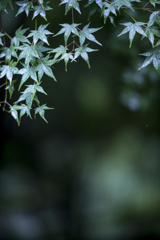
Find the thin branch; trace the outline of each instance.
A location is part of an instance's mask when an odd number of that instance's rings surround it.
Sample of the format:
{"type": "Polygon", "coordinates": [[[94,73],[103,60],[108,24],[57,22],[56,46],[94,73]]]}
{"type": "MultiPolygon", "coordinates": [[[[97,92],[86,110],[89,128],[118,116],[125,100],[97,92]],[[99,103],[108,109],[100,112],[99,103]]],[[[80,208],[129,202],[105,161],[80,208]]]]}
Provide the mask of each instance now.
{"type": "Polygon", "coordinates": [[[74,22],[74,17],[73,6],[72,9],[72,25],[74,22]]]}
{"type": "Polygon", "coordinates": [[[144,10],[145,8],[150,2],[151,1],[149,1],[148,1],[143,8],[144,10]]]}
{"type": "Polygon", "coordinates": [[[76,27],[77,30],[82,31],[80,28],[76,27]]]}
{"type": "Polygon", "coordinates": [[[65,47],[69,47],[74,41],[70,43],[65,47]]]}
{"type": "Polygon", "coordinates": [[[5,83],[1,85],[0,88],[1,88],[7,84],[5,83]]]}
{"type": "MultiPolygon", "coordinates": [[[[8,102],[2,101],[1,100],[0,104],[6,104],[11,107],[11,106],[8,102]]],[[[4,108],[3,111],[5,110],[4,108]]]]}
{"type": "Polygon", "coordinates": [[[75,43],[80,49],[80,46],[75,42],[75,43]]]}

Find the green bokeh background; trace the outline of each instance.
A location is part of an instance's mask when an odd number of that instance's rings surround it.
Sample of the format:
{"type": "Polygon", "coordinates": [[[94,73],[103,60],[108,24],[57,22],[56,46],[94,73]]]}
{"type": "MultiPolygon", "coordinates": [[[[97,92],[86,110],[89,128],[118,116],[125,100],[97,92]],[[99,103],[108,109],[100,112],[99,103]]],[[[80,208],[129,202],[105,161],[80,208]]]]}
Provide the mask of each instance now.
{"type": "MultiPolygon", "coordinates": [[[[83,60],[79,59],[75,62],[68,64],[68,71],[65,72],[63,61],[55,65],[54,74],[57,78],[57,82],[45,76],[43,80],[43,87],[49,96],[39,96],[41,102],[55,109],[46,112],[47,124],[37,116],[36,121],[23,116],[20,128],[10,114],[0,111],[1,134],[0,197],[0,240],[42,240],[79,240],[160,239],[160,233],[160,106],[159,96],[160,88],[159,76],[152,66],[137,72],[144,59],[137,54],[148,51],[151,47],[147,40],[140,41],[141,37],[137,35],[130,50],[127,34],[117,39],[117,36],[123,28],[119,23],[130,20],[127,15],[118,15],[116,22],[116,28],[107,21],[105,27],[103,21],[98,12],[91,19],[91,27],[104,27],[100,31],[95,34],[98,41],[102,43],[102,48],[95,44],[89,46],[100,50],[89,54],[91,69],[88,69],[87,65],[83,60]]],[[[54,0],[49,3],[53,10],[47,13],[47,18],[50,23],[48,30],[56,34],[60,29],[59,23],[71,23],[71,12],[64,16],[64,6],[58,6],[60,1],[54,0]]],[[[34,23],[24,15],[14,18],[17,8],[14,4],[14,11],[8,10],[9,14],[2,14],[3,28],[13,36],[16,28],[22,25],[34,29],[34,23]]],[[[75,22],[87,25],[88,8],[82,9],[82,15],[75,13],[75,22]]],[[[51,47],[57,47],[63,43],[63,36],[58,36],[53,39],[50,35],[49,40],[51,47]]],[[[141,21],[147,21],[149,14],[145,13],[141,14],[134,12],[134,17],[141,21]]],[[[38,24],[45,24],[45,20],[38,19],[38,24]]],[[[87,2],[81,1],[81,7],[87,2]]],[[[3,96],[2,88],[0,95],[3,96]]],[[[17,96],[15,92],[13,99],[17,96]]]]}

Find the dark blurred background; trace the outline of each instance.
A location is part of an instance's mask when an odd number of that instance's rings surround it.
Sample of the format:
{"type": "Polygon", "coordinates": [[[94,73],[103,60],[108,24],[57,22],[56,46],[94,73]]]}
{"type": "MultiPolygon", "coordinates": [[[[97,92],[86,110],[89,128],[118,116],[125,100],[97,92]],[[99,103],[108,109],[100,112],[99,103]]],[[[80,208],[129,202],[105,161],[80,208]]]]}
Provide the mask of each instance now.
{"type": "MultiPolygon", "coordinates": [[[[119,23],[130,20],[128,16],[123,14],[118,16],[115,22],[117,28],[110,24],[108,19],[106,26],[103,23],[103,19],[97,11],[91,18],[91,27],[104,27],[95,34],[98,41],[102,43],[102,48],[93,43],[88,46],[100,50],[89,54],[92,69],[88,69],[87,64],[79,58],[76,63],[68,63],[68,72],[65,72],[63,61],[55,66],[54,72],[57,82],[44,75],[43,82],[43,87],[49,96],[39,96],[41,104],[46,103],[55,110],[46,111],[47,124],[39,117],[32,120],[23,116],[20,128],[10,114],[0,111],[1,136],[0,167],[0,240],[111,240],[160,239],[160,98],[160,83],[158,73],[150,66],[137,72],[144,59],[139,53],[147,52],[151,47],[150,43],[146,40],[140,41],[141,37],[136,35],[130,50],[127,35],[116,38],[123,28],[119,23]]],[[[54,0],[49,3],[53,10],[47,13],[47,18],[50,23],[47,29],[56,34],[60,29],[59,23],[71,23],[71,12],[64,16],[64,5],[58,6],[60,1],[54,0]]],[[[14,11],[8,10],[9,14],[1,14],[5,31],[13,36],[16,29],[20,26],[34,28],[34,23],[23,14],[15,18],[17,7],[14,3],[14,11]]],[[[88,8],[82,9],[82,16],[75,12],[75,22],[82,23],[82,27],[87,24],[88,8]]],[[[54,37],[50,36],[49,41],[52,47],[56,48],[63,43],[63,36],[54,37]]],[[[149,14],[143,12],[142,14],[134,12],[134,17],[139,21],[148,21],[149,14]]],[[[3,100],[4,89],[0,89],[1,100],[3,100]]],[[[38,24],[45,24],[45,20],[38,19],[38,24]]],[[[13,99],[18,96],[14,92],[13,99]]],[[[82,1],[81,6],[86,2],[82,1]]]]}

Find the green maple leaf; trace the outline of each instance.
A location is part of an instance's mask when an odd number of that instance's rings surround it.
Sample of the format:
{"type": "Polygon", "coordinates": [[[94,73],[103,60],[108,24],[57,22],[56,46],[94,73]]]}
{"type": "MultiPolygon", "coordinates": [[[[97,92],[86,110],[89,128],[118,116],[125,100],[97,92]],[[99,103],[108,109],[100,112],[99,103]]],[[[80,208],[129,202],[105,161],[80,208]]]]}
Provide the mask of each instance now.
{"type": "Polygon", "coordinates": [[[25,0],[23,1],[16,2],[17,5],[20,6],[20,7],[16,15],[17,17],[20,13],[25,12],[27,16],[28,17],[30,9],[33,8],[33,4],[32,1],[25,0]]]}
{"type": "Polygon", "coordinates": [[[75,35],[79,36],[78,30],[75,28],[81,24],[77,24],[73,23],[74,24],[69,25],[71,24],[60,24],[63,28],[55,35],[53,36],[56,36],[64,33],[65,46],[66,44],[67,46],[67,41],[71,33],[73,33],[75,35]]]}
{"type": "Polygon", "coordinates": [[[146,37],[146,35],[144,31],[144,30],[140,27],[146,23],[140,22],[133,23],[129,22],[127,23],[122,23],[122,25],[126,26],[123,30],[118,36],[118,37],[128,32],[129,32],[129,37],[130,43],[129,47],[131,47],[133,39],[134,39],[136,32],[137,32],[142,35],[146,37]]]}
{"type": "Polygon", "coordinates": [[[29,37],[33,37],[33,41],[35,45],[39,39],[49,45],[49,43],[48,43],[46,35],[53,34],[49,31],[44,29],[50,24],[45,24],[47,25],[40,25],[38,29],[39,30],[31,30],[31,33],[27,36],[29,37]]]}
{"type": "Polygon", "coordinates": [[[0,45],[4,46],[3,45],[3,43],[1,37],[2,37],[6,34],[0,33],[0,45]]]}
{"type": "Polygon", "coordinates": [[[156,22],[157,18],[158,15],[159,17],[159,11],[157,11],[153,12],[150,16],[149,21],[147,24],[148,27],[150,27],[156,22]]]}
{"type": "MultiPolygon", "coordinates": [[[[155,37],[153,36],[160,37],[160,30],[159,26],[150,26],[152,27],[145,28],[144,31],[145,33],[152,45],[153,48],[154,46],[154,43],[155,37]]],[[[143,35],[142,39],[144,37],[143,35]]],[[[155,45],[156,47],[157,45],[158,44],[155,45]]]]}
{"type": "Polygon", "coordinates": [[[87,28],[89,27],[90,23],[86,25],[82,30],[82,31],[79,32],[79,38],[81,47],[85,41],[86,38],[91,41],[97,43],[97,44],[102,45],[102,44],[98,42],[92,33],[93,33],[99,30],[100,29],[102,28],[87,28]]]}
{"type": "Polygon", "coordinates": [[[19,89],[20,91],[21,86],[25,83],[23,82],[27,82],[26,81],[29,77],[35,81],[36,82],[37,82],[37,78],[36,71],[37,71],[36,67],[34,67],[26,68],[28,67],[20,69],[18,73],[22,75],[22,77],[19,87],[18,91],[19,89]]]}
{"type": "Polygon", "coordinates": [[[154,35],[151,29],[149,28],[148,28],[144,29],[144,31],[145,33],[152,45],[153,48],[154,44],[154,35]]]}
{"type": "Polygon", "coordinates": [[[103,5],[102,14],[104,17],[104,23],[106,23],[106,21],[107,17],[111,14],[109,13],[113,13],[114,15],[118,15],[116,13],[116,9],[117,9],[112,2],[111,4],[110,4],[106,2],[103,2],[103,5]]]}
{"type": "Polygon", "coordinates": [[[46,95],[47,95],[47,94],[39,84],[37,83],[38,84],[31,85],[27,85],[27,89],[26,87],[25,91],[23,91],[21,96],[19,98],[15,103],[17,103],[25,100],[28,107],[31,108],[31,106],[34,99],[35,101],[36,93],[36,92],[40,92],[46,95]]]}
{"type": "Polygon", "coordinates": [[[9,111],[14,119],[19,123],[18,114],[17,107],[15,104],[14,106],[10,106],[10,111],[9,111]]]}
{"type": "Polygon", "coordinates": [[[17,80],[12,80],[12,82],[4,89],[9,90],[10,98],[10,100],[15,89],[14,85],[17,80]]]}
{"type": "Polygon", "coordinates": [[[150,0],[150,2],[155,8],[155,4],[160,4],[160,1],[154,0],[150,0]]]}
{"type": "Polygon", "coordinates": [[[14,74],[18,73],[18,71],[19,71],[17,67],[15,67],[17,63],[16,63],[12,61],[8,64],[10,65],[4,65],[1,67],[0,68],[1,71],[0,78],[3,78],[6,74],[6,76],[10,83],[11,84],[13,77],[14,74]]]}
{"type": "Polygon", "coordinates": [[[160,50],[159,47],[155,48],[153,52],[148,52],[143,54],[139,54],[146,57],[145,61],[144,62],[140,68],[137,70],[139,70],[147,66],[151,63],[153,63],[154,68],[156,69],[159,74],[160,74],[160,50]]]}
{"type": "Polygon", "coordinates": [[[11,40],[11,43],[15,45],[17,47],[18,47],[20,42],[25,43],[25,42],[30,44],[29,40],[25,37],[27,36],[24,36],[24,34],[28,29],[29,28],[24,29],[23,30],[21,25],[20,29],[19,27],[15,33],[15,37],[11,40]]]}
{"type": "Polygon", "coordinates": [[[53,48],[44,47],[44,45],[43,47],[44,43],[45,42],[42,41],[38,42],[35,46],[35,48],[40,58],[43,57],[43,52],[46,52],[52,49],[53,48]]]}
{"type": "Polygon", "coordinates": [[[19,56],[19,59],[25,58],[25,63],[28,67],[30,62],[32,60],[33,60],[34,57],[39,58],[38,52],[37,51],[35,47],[35,45],[29,46],[31,45],[25,44],[24,44],[19,47],[18,48],[20,51],[21,49],[21,52],[19,56]]]}
{"type": "Polygon", "coordinates": [[[103,1],[101,0],[88,0],[88,4],[85,6],[89,6],[94,3],[96,3],[101,9],[103,6],[103,1]]]}
{"type": "Polygon", "coordinates": [[[64,54],[65,54],[68,49],[69,48],[62,46],[64,45],[60,45],[59,47],[54,49],[49,52],[50,53],[56,53],[54,57],[54,59],[56,59],[60,56],[64,54]]]}
{"type": "Polygon", "coordinates": [[[81,1],[79,0],[64,0],[59,4],[61,5],[62,4],[66,4],[65,7],[65,16],[67,13],[72,7],[81,14],[81,13],[78,1],[81,1]]]}
{"type": "Polygon", "coordinates": [[[35,46],[35,50],[36,49],[38,53],[41,52],[46,52],[52,49],[53,48],[47,47],[42,46],[44,45],[44,42],[43,41],[39,41],[35,46]]]}
{"type": "Polygon", "coordinates": [[[35,6],[34,8],[34,12],[33,16],[32,20],[33,19],[39,15],[39,13],[41,17],[42,17],[47,21],[46,17],[46,13],[44,8],[41,7],[43,6],[35,6]]]}
{"type": "Polygon", "coordinates": [[[160,27],[158,26],[153,26],[149,28],[154,35],[155,36],[159,38],[160,36],[160,27]]]}
{"type": "Polygon", "coordinates": [[[8,13],[6,9],[6,7],[9,3],[11,7],[13,10],[12,4],[12,0],[1,0],[0,3],[0,12],[1,10],[6,12],[7,13],[8,13]]]}
{"type": "Polygon", "coordinates": [[[11,45],[8,49],[8,47],[2,47],[1,50],[3,53],[1,57],[0,55],[0,58],[5,56],[5,60],[8,61],[10,61],[12,56],[13,56],[18,59],[18,58],[17,54],[15,50],[16,50],[15,45],[14,47],[12,43],[11,45]]]}
{"type": "Polygon", "coordinates": [[[28,116],[32,119],[30,112],[30,107],[24,104],[19,105],[21,106],[17,106],[18,108],[19,111],[20,109],[20,119],[24,114],[28,114],[26,115],[28,116]]]}
{"type": "MultiPolygon", "coordinates": [[[[35,95],[36,91],[36,88],[37,84],[33,85],[27,85],[27,87],[23,93],[24,94],[30,93],[34,95],[35,95]]],[[[32,97],[33,97],[33,96],[32,95],[32,97]]],[[[32,100],[33,100],[33,99],[32,98],[32,100]]]]}
{"type": "Polygon", "coordinates": [[[45,19],[47,22],[46,15],[46,11],[53,9],[51,8],[47,5],[49,2],[44,3],[44,4],[39,1],[39,2],[41,5],[40,6],[36,6],[33,8],[34,12],[33,16],[32,20],[33,19],[39,15],[45,19]]]}
{"type": "Polygon", "coordinates": [[[12,112],[13,116],[15,119],[18,118],[18,114],[17,110],[20,110],[20,120],[16,121],[18,122],[18,125],[20,125],[21,117],[25,114],[31,118],[32,119],[30,112],[31,108],[32,107],[28,107],[30,106],[24,104],[18,105],[14,104],[16,105],[13,105],[13,107],[11,107],[12,112]]]}
{"type": "Polygon", "coordinates": [[[50,66],[54,64],[56,62],[53,58],[53,60],[49,60],[49,56],[47,56],[39,61],[42,62],[36,67],[36,71],[38,71],[38,76],[39,82],[43,76],[44,73],[48,76],[52,78],[56,81],[56,79],[54,75],[50,66]]]}
{"type": "Polygon", "coordinates": [[[47,123],[48,123],[44,116],[45,112],[45,110],[53,109],[54,108],[50,108],[45,105],[47,104],[43,104],[42,106],[36,108],[35,110],[35,114],[37,114],[38,113],[43,120],[47,123]]]}
{"type": "Polygon", "coordinates": [[[132,7],[131,2],[140,2],[140,0],[116,0],[112,3],[118,8],[119,11],[120,8],[126,6],[124,7],[130,8],[133,12],[134,10],[132,7]]]}
{"type": "MultiPolygon", "coordinates": [[[[26,103],[29,108],[31,107],[32,103],[32,93],[30,92],[26,92],[28,93],[23,93],[15,103],[16,103],[26,100],[26,103]]],[[[34,94],[33,97],[34,99],[34,94]]]]}
{"type": "Polygon", "coordinates": [[[75,51],[74,60],[80,56],[87,62],[89,69],[90,67],[89,58],[87,52],[89,52],[98,51],[96,49],[92,49],[86,46],[89,44],[85,45],[79,48],[76,48],[75,51]]]}
{"type": "Polygon", "coordinates": [[[65,64],[65,71],[67,71],[67,66],[69,60],[71,60],[69,59],[74,60],[73,54],[71,53],[66,53],[62,54],[62,55],[60,59],[63,60],[64,60],[65,64]]]}
{"type": "Polygon", "coordinates": [[[96,11],[100,11],[101,8],[102,10],[103,5],[103,1],[101,0],[88,0],[88,4],[85,6],[88,7],[89,5],[89,8],[88,21],[90,18],[96,11]]]}

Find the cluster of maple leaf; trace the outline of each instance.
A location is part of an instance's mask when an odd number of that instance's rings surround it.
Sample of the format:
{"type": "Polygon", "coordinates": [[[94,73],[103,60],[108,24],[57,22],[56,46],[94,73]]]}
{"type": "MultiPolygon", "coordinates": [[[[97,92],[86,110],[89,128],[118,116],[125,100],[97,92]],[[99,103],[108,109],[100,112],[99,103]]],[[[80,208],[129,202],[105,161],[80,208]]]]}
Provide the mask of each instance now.
{"type": "MultiPolygon", "coordinates": [[[[44,116],[46,110],[51,108],[47,107],[46,104],[40,105],[40,102],[38,98],[38,93],[47,94],[41,86],[44,74],[56,80],[52,70],[54,64],[62,60],[65,62],[65,70],[67,70],[67,65],[69,61],[76,61],[77,57],[82,57],[90,67],[88,52],[89,53],[97,50],[95,49],[89,48],[85,40],[101,45],[92,34],[101,28],[90,28],[90,22],[80,30],[80,24],[74,22],[74,10],[81,14],[80,6],[79,4],[80,0],[62,0],[60,4],[65,4],[65,15],[70,11],[72,12],[72,24],[65,23],[60,25],[61,29],[55,36],[62,34],[64,35],[64,45],[61,45],[54,49],[49,47],[48,36],[54,34],[47,30],[48,24],[37,26],[37,18],[39,14],[42,17],[47,21],[46,15],[46,11],[51,10],[48,1],[40,0],[25,0],[16,2],[19,8],[16,16],[23,12],[25,12],[28,18],[30,12],[34,13],[33,14],[32,18],[35,22],[35,30],[30,30],[30,34],[26,35],[27,29],[23,29],[22,26],[15,32],[15,37],[12,38],[1,28],[0,37],[1,52],[0,57],[2,59],[0,67],[0,78],[5,78],[5,82],[0,87],[5,86],[5,91],[8,91],[11,98],[14,91],[16,81],[13,76],[17,74],[22,75],[18,90],[20,91],[21,87],[29,79],[33,80],[33,84],[26,85],[24,91],[20,93],[18,100],[11,105],[7,99],[7,94],[5,94],[5,100],[0,102],[4,110],[9,106],[9,112],[20,125],[21,117],[25,114],[31,118],[31,110],[33,106],[33,102],[36,102],[37,106],[34,110],[36,115],[37,113],[47,122],[44,116]],[[10,47],[5,46],[5,37],[10,37],[10,47]],[[72,39],[70,43],[68,39],[72,39]]],[[[145,67],[152,62],[156,70],[160,73],[160,53],[159,49],[160,43],[160,11],[158,10],[152,11],[145,7],[149,4],[151,4],[155,7],[160,1],[152,0],[146,3],[142,10],[148,11],[150,15],[148,23],[138,22],[126,11],[129,9],[134,10],[132,3],[135,2],[139,3],[141,0],[116,0],[112,1],[104,0],[88,0],[89,13],[89,17],[95,13],[98,10],[104,18],[104,24],[109,17],[112,24],[114,24],[114,18],[117,14],[118,11],[124,11],[129,17],[133,21],[122,23],[125,27],[119,36],[128,32],[129,34],[130,48],[136,33],[142,34],[142,38],[147,37],[151,43],[152,47],[152,51],[142,54],[147,57],[141,68],[145,67]]],[[[12,0],[0,0],[0,11],[4,11],[7,12],[6,8],[9,3],[12,8],[12,0]]]]}

